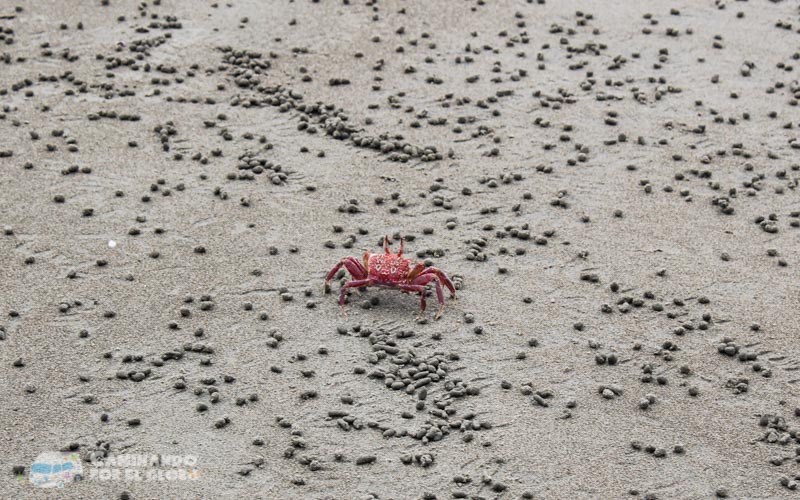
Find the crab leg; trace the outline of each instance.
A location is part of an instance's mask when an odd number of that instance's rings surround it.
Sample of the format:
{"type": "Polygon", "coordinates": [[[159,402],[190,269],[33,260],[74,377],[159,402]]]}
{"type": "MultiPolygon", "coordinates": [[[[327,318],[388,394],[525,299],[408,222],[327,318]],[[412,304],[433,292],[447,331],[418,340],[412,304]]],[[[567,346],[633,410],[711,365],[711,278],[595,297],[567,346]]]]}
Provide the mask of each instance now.
{"type": "Polygon", "coordinates": [[[437,320],[441,315],[444,308],[444,298],[442,289],[440,279],[436,274],[431,273],[429,274],[424,274],[419,276],[412,281],[412,285],[421,285],[423,286],[432,281],[434,281],[437,298],[439,304],[439,308],[435,317],[437,320]]]}
{"type": "Polygon", "coordinates": [[[397,286],[400,290],[408,292],[419,293],[421,298],[421,307],[420,316],[425,312],[426,306],[426,297],[425,295],[426,289],[424,285],[416,284],[405,284],[397,286]]]}
{"type": "Polygon", "coordinates": [[[330,271],[326,277],[326,283],[333,279],[336,274],[341,268],[343,265],[348,270],[354,279],[366,279],[368,274],[363,265],[358,260],[353,257],[345,257],[330,271]]]}
{"type": "Polygon", "coordinates": [[[432,274],[438,277],[444,285],[450,292],[453,299],[456,295],[454,286],[449,278],[445,274],[445,273],[437,268],[433,267],[429,267],[425,269],[419,275],[422,276],[432,274]]]}
{"type": "Polygon", "coordinates": [[[408,282],[411,283],[416,277],[420,275],[425,268],[425,264],[420,262],[419,261],[409,273],[407,277],[408,282]]]}
{"type": "Polygon", "coordinates": [[[344,308],[346,289],[351,288],[358,288],[364,286],[370,286],[372,283],[372,279],[362,279],[360,280],[356,280],[350,281],[344,284],[341,288],[339,301],[339,305],[344,308]]]}

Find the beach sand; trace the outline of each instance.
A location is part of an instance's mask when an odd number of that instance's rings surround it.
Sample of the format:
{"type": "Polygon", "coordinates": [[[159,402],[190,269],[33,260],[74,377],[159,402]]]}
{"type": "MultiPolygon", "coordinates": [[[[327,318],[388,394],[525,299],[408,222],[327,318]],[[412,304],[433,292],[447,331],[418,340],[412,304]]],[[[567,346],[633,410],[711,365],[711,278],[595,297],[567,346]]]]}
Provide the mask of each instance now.
{"type": "Polygon", "coordinates": [[[81,456],[85,479],[56,493],[60,498],[701,498],[786,498],[796,495],[800,284],[800,126],[798,70],[799,10],[792,1],[384,1],[3,1],[0,10],[0,498],[48,498],[53,492],[30,485],[30,467],[41,452],[71,450],[81,456]],[[420,297],[378,287],[348,294],[346,316],[337,304],[344,271],[324,294],[324,275],[344,257],[381,252],[385,234],[396,251],[402,235],[407,257],[441,268],[457,285],[457,301],[445,294],[445,312],[435,321],[437,301],[431,282],[424,320],[417,321],[420,297]],[[110,461],[133,455],[181,457],[181,465],[122,467],[110,461]],[[176,476],[191,468],[194,480],[176,476]]]}

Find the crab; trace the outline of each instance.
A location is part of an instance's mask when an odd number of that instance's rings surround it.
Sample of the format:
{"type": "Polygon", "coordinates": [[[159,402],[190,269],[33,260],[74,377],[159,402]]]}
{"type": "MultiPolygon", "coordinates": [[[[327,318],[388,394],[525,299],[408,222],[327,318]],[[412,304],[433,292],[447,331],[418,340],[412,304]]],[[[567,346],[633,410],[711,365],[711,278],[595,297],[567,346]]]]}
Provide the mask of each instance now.
{"type": "Polygon", "coordinates": [[[364,253],[361,261],[352,256],[342,258],[326,276],[325,289],[329,291],[329,284],[339,270],[344,266],[354,279],[341,286],[339,304],[344,313],[345,295],[347,289],[374,286],[398,289],[405,293],[419,293],[421,298],[420,318],[426,309],[426,285],[433,281],[439,306],[435,319],[439,318],[443,311],[445,302],[442,285],[450,292],[452,300],[456,297],[454,285],[444,272],[434,267],[429,267],[422,263],[403,257],[404,243],[401,237],[399,252],[395,254],[391,253],[388,236],[384,237],[384,254],[374,254],[368,251],[364,253]]]}

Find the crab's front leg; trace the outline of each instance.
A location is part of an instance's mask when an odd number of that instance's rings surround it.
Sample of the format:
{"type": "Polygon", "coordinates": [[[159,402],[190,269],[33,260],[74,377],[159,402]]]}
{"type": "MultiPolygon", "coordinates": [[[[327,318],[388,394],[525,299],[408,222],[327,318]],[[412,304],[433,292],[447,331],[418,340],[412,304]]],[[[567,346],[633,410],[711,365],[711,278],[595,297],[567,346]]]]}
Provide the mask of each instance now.
{"type": "Polygon", "coordinates": [[[344,266],[355,280],[362,280],[368,277],[367,271],[361,263],[353,257],[344,257],[327,275],[325,281],[324,290],[327,294],[330,288],[329,283],[335,276],[338,271],[344,266]]]}
{"type": "Polygon", "coordinates": [[[410,283],[425,270],[425,264],[421,262],[417,262],[414,266],[409,272],[407,276],[406,275],[406,280],[410,283]]]}
{"type": "Polygon", "coordinates": [[[444,272],[439,269],[435,267],[429,267],[422,271],[421,276],[427,275],[431,274],[437,276],[443,285],[450,291],[452,299],[456,299],[456,294],[454,285],[444,272]]]}
{"type": "Polygon", "coordinates": [[[428,283],[432,281],[434,282],[439,307],[434,319],[438,320],[442,313],[444,308],[444,297],[440,280],[436,274],[423,274],[412,280],[412,285],[424,286],[428,283]]]}
{"type": "Polygon", "coordinates": [[[414,284],[402,284],[397,287],[403,291],[415,293],[419,293],[421,298],[421,302],[420,304],[421,308],[420,313],[417,318],[419,319],[423,317],[422,316],[426,308],[426,289],[424,285],[414,284]]]}
{"type": "Polygon", "coordinates": [[[369,286],[373,283],[372,279],[362,279],[360,280],[356,280],[350,281],[344,284],[341,289],[340,294],[339,303],[342,313],[346,313],[344,305],[345,305],[345,300],[346,290],[349,288],[358,288],[364,286],[369,286]]]}

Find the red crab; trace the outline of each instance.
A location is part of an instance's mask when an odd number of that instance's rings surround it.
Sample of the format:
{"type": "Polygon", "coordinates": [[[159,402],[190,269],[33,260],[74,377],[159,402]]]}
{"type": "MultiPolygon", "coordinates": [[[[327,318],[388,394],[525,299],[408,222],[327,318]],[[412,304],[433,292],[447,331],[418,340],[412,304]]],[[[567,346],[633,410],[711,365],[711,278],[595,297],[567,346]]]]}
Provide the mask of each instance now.
{"type": "Polygon", "coordinates": [[[400,251],[396,254],[391,254],[389,247],[389,240],[387,235],[384,239],[384,254],[364,253],[362,262],[352,256],[344,257],[327,275],[325,283],[326,291],[329,287],[329,283],[343,265],[354,279],[342,285],[339,301],[340,306],[344,309],[345,296],[347,288],[357,288],[369,286],[376,286],[399,289],[404,293],[419,293],[421,297],[421,309],[420,316],[426,310],[426,285],[434,281],[439,307],[435,319],[439,319],[444,307],[444,298],[442,290],[442,284],[451,292],[451,299],[455,299],[455,289],[450,279],[440,270],[434,267],[426,267],[424,263],[414,261],[403,257],[403,238],[400,239],[400,251]]]}

